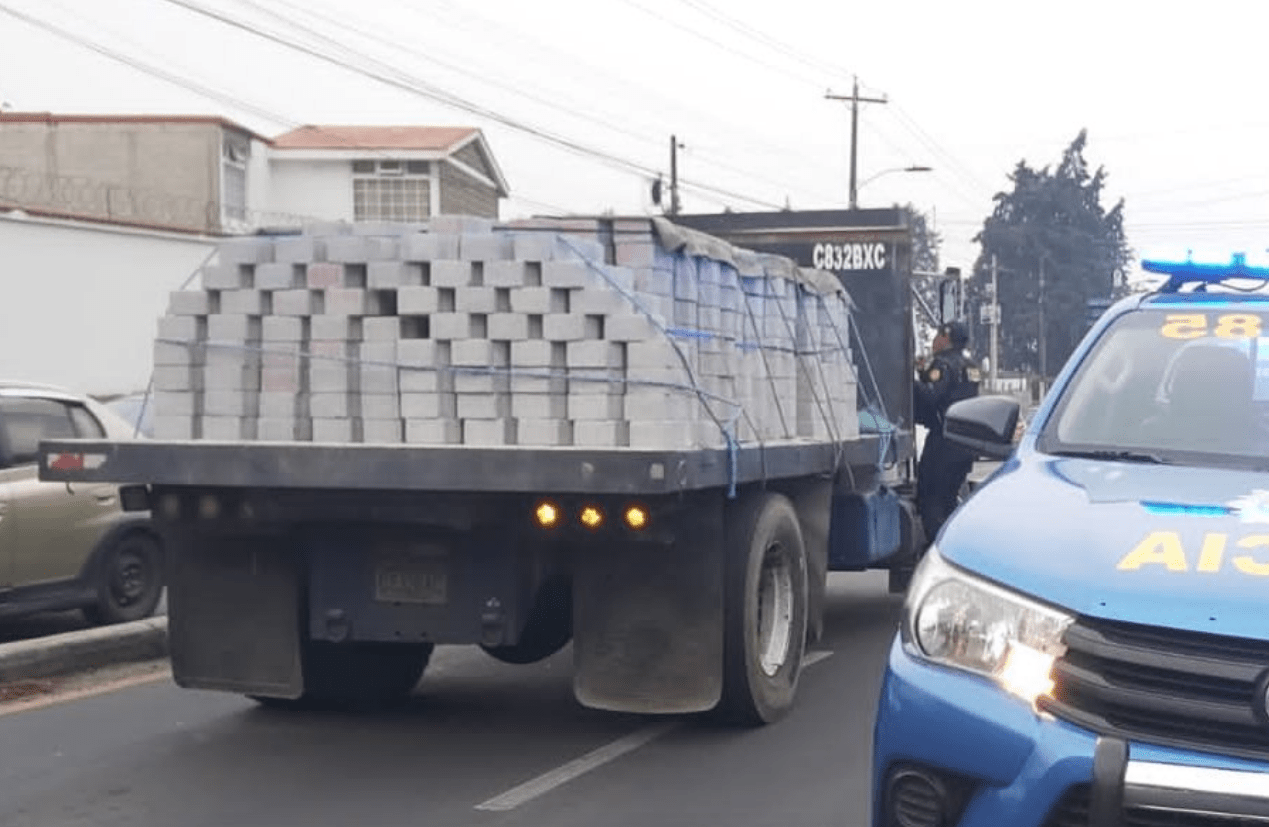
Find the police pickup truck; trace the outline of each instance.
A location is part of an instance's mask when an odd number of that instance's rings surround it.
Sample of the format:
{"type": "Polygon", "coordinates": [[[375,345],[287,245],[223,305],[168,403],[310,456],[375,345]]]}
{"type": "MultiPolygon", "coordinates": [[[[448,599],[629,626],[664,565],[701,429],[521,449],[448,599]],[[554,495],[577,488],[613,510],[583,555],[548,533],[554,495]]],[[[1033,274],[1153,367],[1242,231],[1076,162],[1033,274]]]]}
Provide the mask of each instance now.
{"type": "Polygon", "coordinates": [[[1122,300],[1104,314],[1071,357],[1016,447],[1011,444],[1018,403],[997,396],[965,400],[949,410],[945,432],[955,441],[1006,460],[945,525],[913,575],[881,692],[874,743],[874,825],[1101,827],[1105,825],[1212,827],[1269,823],[1269,296],[1254,289],[1269,283],[1269,271],[1236,256],[1230,265],[1144,261],[1144,268],[1169,277],[1157,292],[1122,300]]]}

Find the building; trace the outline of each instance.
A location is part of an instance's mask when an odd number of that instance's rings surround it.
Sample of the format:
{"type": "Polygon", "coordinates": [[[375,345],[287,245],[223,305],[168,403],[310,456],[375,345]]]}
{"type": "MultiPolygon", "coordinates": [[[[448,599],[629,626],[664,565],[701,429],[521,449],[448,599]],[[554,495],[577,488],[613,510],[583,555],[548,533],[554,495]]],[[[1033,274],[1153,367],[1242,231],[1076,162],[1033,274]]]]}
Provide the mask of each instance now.
{"type": "Polygon", "coordinates": [[[423,221],[431,215],[460,214],[498,218],[499,199],[508,196],[507,184],[480,130],[469,128],[440,127],[305,126],[272,139],[266,180],[261,183],[261,202],[277,213],[319,212],[324,218],[364,221],[423,221]]]}
{"type": "Polygon", "coordinates": [[[200,116],[111,116],[0,112],[0,198],[7,207],[17,207],[29,214],[139,228],[212,235],[249,231],[246,183],[252,159],[264,160],[269,140],[226,119],[200,116]]]}
{"type": "Polygon", "coordinates": [[[459,213],[496,218],[508,186],[481,131],[475,128],[412,126],[305,126],[271,139],[226,119],[210,116],[88,115],[0,112],[0,378],[52,382],[92,393],[122,393],[147,386],[156,320],[164,312],[169,292],[179,289],[210,255],[219,237],[314,221],[425,221],[430,215],[459,213]]]}
{"type": "Polygon", "coordinates": [[[262,226],[295,225],[309,220],[422,221],[431,215],[460,213],[497,219],[500,199],[508,196],[507,184],[481,131],[470,127],[395,126],[304,126],[271,139],[222,118],[207,116],[114,116],[0,112],[0,203],[42,216],[215,236],[250,232],[262,226]]]}

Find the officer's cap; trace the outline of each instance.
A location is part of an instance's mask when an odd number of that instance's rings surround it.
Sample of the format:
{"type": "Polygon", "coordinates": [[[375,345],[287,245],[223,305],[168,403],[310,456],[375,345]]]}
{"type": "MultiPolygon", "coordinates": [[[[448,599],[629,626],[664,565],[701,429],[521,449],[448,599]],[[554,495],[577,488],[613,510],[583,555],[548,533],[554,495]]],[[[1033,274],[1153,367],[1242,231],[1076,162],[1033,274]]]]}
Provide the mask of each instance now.
{"type": "Polygon", "coordinates": [[[969,335],[968,330],[964,324],[958,321],[945,322],[939,329],[939,332],[946,337],[954,347],[963,347],[968,343],[969,335]]]}

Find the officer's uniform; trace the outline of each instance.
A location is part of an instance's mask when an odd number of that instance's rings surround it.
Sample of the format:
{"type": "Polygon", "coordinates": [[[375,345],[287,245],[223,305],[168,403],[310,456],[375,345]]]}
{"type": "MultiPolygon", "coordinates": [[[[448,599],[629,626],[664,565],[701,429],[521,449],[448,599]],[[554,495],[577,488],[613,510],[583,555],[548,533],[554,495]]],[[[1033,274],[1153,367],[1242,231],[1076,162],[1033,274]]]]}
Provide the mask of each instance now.
{"type": "Polygon", "coordinates": [[[967,332],[961,324],[952,322],[940,329],[953,345],[935,354],[914,387],[914,414],[916,421],[928,429],[918,466],[917,500],[927,543],[933,542],[942,525],[958,504],[959,492],[973,466],[973,454],[947,440],[943,432],[945,414],[951,403],[978,395],[980,374],[963,348],[967,340],[967,332]]]}

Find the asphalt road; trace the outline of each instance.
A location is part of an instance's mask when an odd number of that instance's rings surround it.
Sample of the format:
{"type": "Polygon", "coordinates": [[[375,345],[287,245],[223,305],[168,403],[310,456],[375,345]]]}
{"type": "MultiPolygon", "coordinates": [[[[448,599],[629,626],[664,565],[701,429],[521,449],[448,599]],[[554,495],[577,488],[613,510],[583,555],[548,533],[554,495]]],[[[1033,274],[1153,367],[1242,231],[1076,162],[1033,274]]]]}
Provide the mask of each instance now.
{"type": "Polygon", "coordinates": [[[868,819],[871,728],[884,660],[898,615],[899,599],[886,594],[884,573],[831,576],[826,635],[803,674],[798,707],[774,727],[739,731],[721,728],[696,718],[644,718],[585,710],[572,701],[569,651],[529,668],[501,665],[474,648],[440,648],[411,706],[378,715],[291,713],[264,710],[236,696],[180,690],[166,678],[28,710],[0,707],[0,824],[15,827],[127,824],[131,827],[200,827],[396,825],[579,827],[637,825],[865,825],[868,819]]]}

